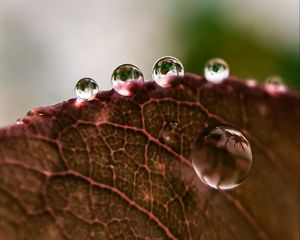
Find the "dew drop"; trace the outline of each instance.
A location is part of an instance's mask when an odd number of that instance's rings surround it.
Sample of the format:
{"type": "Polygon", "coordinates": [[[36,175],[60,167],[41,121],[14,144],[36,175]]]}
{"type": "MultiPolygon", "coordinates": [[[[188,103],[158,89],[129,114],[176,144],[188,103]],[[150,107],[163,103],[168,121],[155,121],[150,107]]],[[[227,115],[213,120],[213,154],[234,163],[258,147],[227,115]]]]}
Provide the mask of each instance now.
{"type": "Polygon", "coordinates": [[[17,119],[16,122],[17,125],[25,124],[24,123],[22,120],[23,119],[17,119]]]}
{"type": "Polygon", "coordinates": [[[256,87],[258,84],[256,80],[254,79],[247,79],[246,81],[246,85],[250,87],[256,87]]]}
{"type": "Polygon", "coordinates": [[[28,117],[24,117],[24,118],[17,119],[16,122],[17,125],[25,124],[29,124],[30,122],[29,118],[28,117]]]}
{"type": "Polygon", "coordinates": [[[152,77],[155,82],[159,85],[165,88],[168,84],[168,77],[173,76],[177,76],[182,77],[184,74],[184,68],[182,64],[177,58],[171,56],[167,56],[161,58],[157,60],[152,69],[152,77]]]}
{"type": "Polygon", "coordinates": [[[284,85],[281,77],[276,75],[272,75],[268,77],[267,78],[265,81],[265,86],[268,92],[269,91],[270,93],[285,92],[287,89],[288,88],[284,85]]]}
{"type": "Polygon", "coordinates": [[[170,122],[165,122],[164,126],[161,132],[160,141],[165,144],[175,149],[179,148],[180,147],[182,132],[182,127],[178,122],[174,121],[168,121],[170,122]]]}
{"type": "Polygon", "coordinates": [[[202,181],[213,188],[220,189],[230,189],[238,186],[245,180],[252,164],[252,154],[249,142],[241,132],[234,128],[226,126],[218,126],[218,127],[207,129],[200,135],[193,145],[191,155],[194,168],[197,174],[202,181]]]}
{"type": "Polygon", "coordinates": [[[131,64],[125,64],[118,66],[113,72],[111,78],[112,84],[115,91],[124,96],[128,96],[131,95],[130,86],[131,82],[144,82],[144,77],[140,69],[137,67],[131,64]]]}
{"type": "Polygon", "coordinates": [[[86,100],[93,100],[96,96],[99,90],[99,88],[97,82],[90,78],[81,78],[77,83],[74,90],[76,96],[79,101],[86,100]]]}
{"type": "Polygon", "coordinates": [[[216,58],[209,60],[206,64],[204,70],[204,75],[207,81],[214,83],[220,83],[224,81],[225,79],[229,77],[229,67],[227,63],[222,59],[218,58],[216,58]]]}

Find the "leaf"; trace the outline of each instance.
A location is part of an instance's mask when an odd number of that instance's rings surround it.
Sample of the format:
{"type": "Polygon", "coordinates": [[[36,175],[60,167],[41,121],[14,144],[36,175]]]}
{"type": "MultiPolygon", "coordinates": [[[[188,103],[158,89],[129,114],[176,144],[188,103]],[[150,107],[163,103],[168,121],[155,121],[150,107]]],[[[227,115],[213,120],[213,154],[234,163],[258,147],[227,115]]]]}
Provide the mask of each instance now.
{"type": "Polygon", "coordinates": [[[0,240],[29,239],[45,239],[49,240],[72,239],[220,239],[298,239],[299,181],[299,94],[290,92],[272,95],[262,87],[249,87],[242,82],[232,78],[219,85],[210,84],[197,75],[188,74],[182,79],[172,79],[170,88],[161,88],[152,82],[136,87],[137,92],[130,97],[123,97],[112,91],[99,93],[95,100],[79,104],[73,99],[60,104],[31,111],[23,120],[23,124],[16,124],[0,130],[0,240]],[[247,179],[241,186],[229,191],[218,191],[208,187],[200,181],[192,167],[190,156],[191,145],[205,127],[226,123],[240,128],[251,143],[253,154],[253,166],[247,179]],[[162,132],[164,124],[169,121],[177,121],[182,127],[180,137],[175,141],[163,141],[162,132]]]}

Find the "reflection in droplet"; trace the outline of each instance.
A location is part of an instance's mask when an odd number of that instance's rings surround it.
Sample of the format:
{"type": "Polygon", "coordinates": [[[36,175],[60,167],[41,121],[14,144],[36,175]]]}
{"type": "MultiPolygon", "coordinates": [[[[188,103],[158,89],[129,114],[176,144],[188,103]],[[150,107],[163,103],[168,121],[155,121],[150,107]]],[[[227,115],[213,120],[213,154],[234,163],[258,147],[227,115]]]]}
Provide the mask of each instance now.
{"type": "Polygon", "coordinates": [[[152,69],[152,77],[155,82],[159,85],[163,87],[166,87],[168,83],[168,77],[173,76],[183,76],[184,74],[184,68],[182,64],[177,58],[169,56],[167,56],[161,58],[157,60],[152,69]]]}
{"type": "Polygon", "coordinates": [[[268,91],[272,93],[281,92],[285,92],[287,89],[288,88],[284,85],[281,77],[276,75],[270,75],[265,81],[265,86],[268,91]]]}
{"type": "Polygon", "coordinates": [[[227,63],[222,59],[218,58],[216,58],[209,60],[206,64],[204,70],[204,75],[207,81],[209,82],[216,83],[220,83],[224,81],[225,79],[229,77],[229,67],[227,63]]]}
{"type": "Polygon", "coordinates": [[[131,95],[130,86],[131,82],[144,82],[144,77],[140,69],[137,67],[131,64],[125,64],[118,66],[113,72],[111,78],[112,84],[115,91],[124,96],[128,96],[131,95]]]}
{"type": "Polygon", "coordinates": [[[196,140],[193,145],[191,155],[195,171],[201,180],[206,184],[217,189],[231,189],[241,184],[247,176],[252,164],[252,154],[249,142],[241,132],[234,128],[226,126],[219,126],[214,128],[205,130],[196,140]]]}
{"type": "Polygon", "coordinates": [[[77,83],[74,90],[76,98],[80,100],[93,100],[96,96],[99,90],[98,84],[93,79],[89,78],[81,78],[77,83]]]}

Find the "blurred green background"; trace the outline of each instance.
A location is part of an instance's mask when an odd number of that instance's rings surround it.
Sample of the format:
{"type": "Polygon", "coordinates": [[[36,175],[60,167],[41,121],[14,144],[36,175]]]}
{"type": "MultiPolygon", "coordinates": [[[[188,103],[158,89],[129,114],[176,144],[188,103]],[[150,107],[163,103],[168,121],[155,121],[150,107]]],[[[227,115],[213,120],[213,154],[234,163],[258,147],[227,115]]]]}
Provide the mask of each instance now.
{"type": "Polygon", "coordinates": [[[150,1],[142,0],[112,1],[60,1],[56,0],[48,1],[29,0],[25,1],[9,0],[0,0],[0,126],[12,123],[34,107],[53,104],[73,97],[73,89],[77,80],[83,77],[91,77],[98,81],[101,90],[111,89],[110,77],[113,70],[118,64],[131,63],[140,67],[147,79],[151,77],[151,68],[156,59],[165,55],[173,55],[181,60],[187,72],[202,74],[204,62],[213,57],[221,57],[229,63],[231,74],[239,77],[244,80],[250,78],[262,82],[269,75],[280,75],[290,88],[299,90],[299,0],[264,0],[260,1],[212,0],[185,1],[173,0],[150,1]]]}

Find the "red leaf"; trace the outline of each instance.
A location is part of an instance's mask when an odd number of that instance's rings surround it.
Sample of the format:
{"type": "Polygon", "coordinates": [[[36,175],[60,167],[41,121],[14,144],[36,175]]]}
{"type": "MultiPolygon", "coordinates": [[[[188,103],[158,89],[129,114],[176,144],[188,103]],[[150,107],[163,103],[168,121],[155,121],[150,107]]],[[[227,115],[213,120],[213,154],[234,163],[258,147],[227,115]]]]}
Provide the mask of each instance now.
{"type": "Polygon", "coordinates": [[[232,79],[218,85],[209,84],[199,76],[188,74],[182,79],[174,79],[170,88],[162,88],[153,83],[145,83],[132,97],[123,97],[111,91],[100,93],[95,100],[78,104],[72,99],[63,103],[33,111],[23,120],[23,124],[16,124],[0,130],[0,240],[25,239],[56,239],[235,239],[298,239],[299,181],[299,94],[290,92],[271,95],[262,87],[249,87],[240,81],[232,79]],[[232,191],[217,191],[203,184],[196,175],[191,164],[190,153],[191,145],[203,129],[216,124],[229,124],[240,128],[251,143],[253,154],[253,165],[246,182],[232,191]],[[175,121],[182,126],[180,136],[173,141],[166,141],[162,136],[165,122],[175,121]]]}

